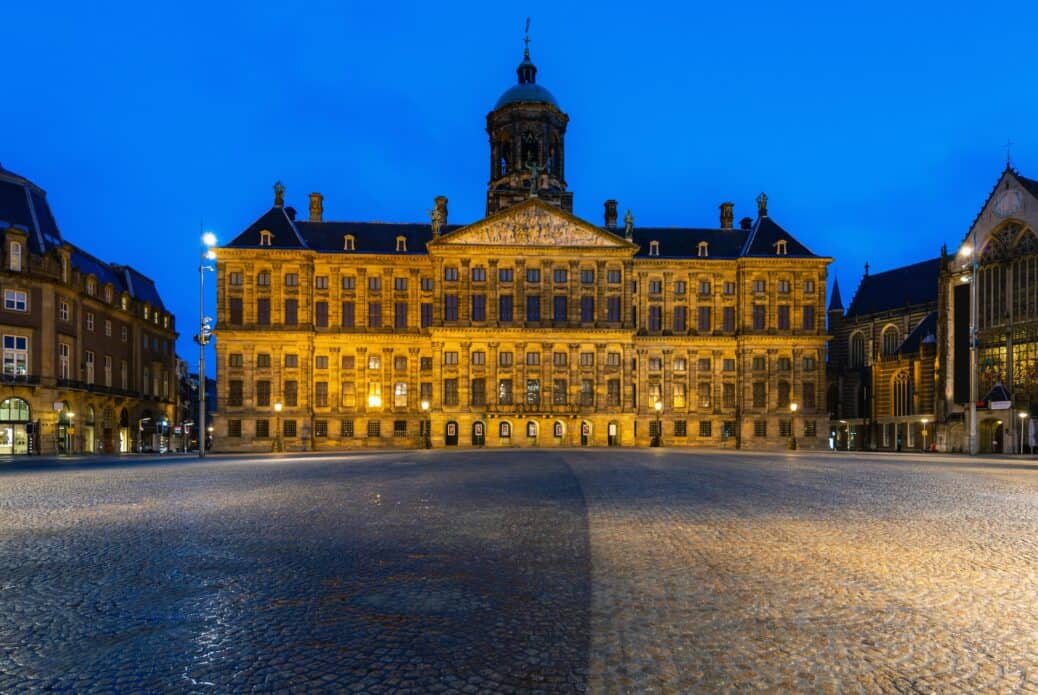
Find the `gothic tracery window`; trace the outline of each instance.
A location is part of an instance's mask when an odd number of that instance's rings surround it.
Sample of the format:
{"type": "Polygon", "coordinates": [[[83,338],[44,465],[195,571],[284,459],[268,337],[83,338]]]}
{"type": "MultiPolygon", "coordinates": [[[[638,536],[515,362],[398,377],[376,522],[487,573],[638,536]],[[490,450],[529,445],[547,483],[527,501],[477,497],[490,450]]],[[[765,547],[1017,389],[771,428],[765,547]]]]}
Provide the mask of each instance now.
{"type": "Polygon", "coordinates": [[[859,331],[851,335],[849,342],[849,366],[854,367],[860,367],[864,365],[865,361],[865,342],[864,335],[859,331]]]}
{"type": "Polygon", "coordinates": [[[909,380],[907,371],[901,371],[893,379],[892,387],[893,415],[898,416],[910,415],[910,403],[909,380]]]}

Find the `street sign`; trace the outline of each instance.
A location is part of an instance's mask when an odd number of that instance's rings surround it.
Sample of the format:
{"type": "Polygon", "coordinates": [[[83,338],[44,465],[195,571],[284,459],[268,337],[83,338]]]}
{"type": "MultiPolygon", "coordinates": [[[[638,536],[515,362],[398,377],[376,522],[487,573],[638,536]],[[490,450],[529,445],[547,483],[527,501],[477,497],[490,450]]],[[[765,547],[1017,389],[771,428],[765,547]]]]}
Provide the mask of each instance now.
{"type": "Polygon", "coordinates": [[[1008,410],[1012,407],[1012,402],[1007,400],[1008,401],[991,401],[989,405],[990,410],[1008,410]]]}

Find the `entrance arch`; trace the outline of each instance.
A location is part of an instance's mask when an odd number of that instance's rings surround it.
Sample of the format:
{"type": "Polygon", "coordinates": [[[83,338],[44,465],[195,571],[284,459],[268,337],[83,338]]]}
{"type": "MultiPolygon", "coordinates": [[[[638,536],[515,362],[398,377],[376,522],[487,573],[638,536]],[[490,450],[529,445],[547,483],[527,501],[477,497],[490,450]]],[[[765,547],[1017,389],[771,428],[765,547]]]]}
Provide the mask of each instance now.
{"type": "Polygon", "coordinates": [[[62,403],[62,408],[59,412],[55,435],[57,452],[67,454],[73,452],[75,431],[74,420],[75,415],[71,410],[67,401],[62,403]]]}
{"type": "Polygon", "coordinates": [[[131,444],[128,411],[124,408],[120,411],[119,426],[119,451],[123,453],[131,452],[131,444]]]}
{"type": "Polygon", "coordinates": [[[565,423],[560,420],[556,420],[552,426],[552,434],[556,445],[561,445],[564,443],[565,431],[566,433],[565,423]]]}
{"type": "Polygon", "coordinates": [[[589,446],[591,442],[592,432],[592,426],[590,422],[585,420],[581,422],[580,437],[580,445],[583,447],[589,446]]]}
{"type": "Polygon", "coordinates": [[[28,426],[31,421],[31,408],[25,400],[15,397],[11,397],[0,402],[0,455],[21,454],[29,454],[29,435],[32,428],[28,426]]]}
{"type": "Polygon", "coordinates": [[[481,421],[477,421],[473,423],[472,430],[472,446],[485,446],[486,427],[485,423],[481,421]]]}
{"type": "Polygon", "coordinates": [[[1003,424],[1002,420],[994,418],[987,418],[980,421],[978,437],[979,451],[982,453],[1000,453],[1003,451],[1004,437],[1003,424]]]}
{"type": "Polygon", "coordinates": [[[85,407],[83,422],[83,453],[97,453],[98,449],[95,437],[95,409],[89,405],[85,407]]]}
{"type": "Polygon", "coordinates": [[[458,446],[458,426],[457,422],[452,420],[447,422],[445,426],[445,446],[458,446]]]}

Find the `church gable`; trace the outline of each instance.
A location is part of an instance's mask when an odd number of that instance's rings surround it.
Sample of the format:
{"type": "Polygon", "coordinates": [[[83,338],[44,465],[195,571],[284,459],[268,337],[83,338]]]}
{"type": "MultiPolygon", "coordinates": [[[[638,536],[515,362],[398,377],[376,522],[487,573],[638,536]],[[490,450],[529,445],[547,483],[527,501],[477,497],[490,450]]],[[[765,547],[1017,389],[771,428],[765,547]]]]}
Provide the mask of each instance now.
{"type": "Polygon", "coordinates": [[[533,200],[507,209],[495,215],[457,230],[431,242],[430,246],[476,245],[484,246],[559,247],[584,247],[622,249],[633,249],[634,245],[614,235],[538,200],[533,200]]]}
{"type": "Polygon", "coordinates": [[[1006,240],[991,238],[992,232],[997,229],[1001,232],[1005,222],[1014,221],[1033,230],[1038,230],[1038,181],[1021,176],[1013,169],[1007,166],[964,238],[964,244],[970,244],[975,233],[978,250],[982,253],[989,245],[989,240],[1001,244],[1006,240]]]}

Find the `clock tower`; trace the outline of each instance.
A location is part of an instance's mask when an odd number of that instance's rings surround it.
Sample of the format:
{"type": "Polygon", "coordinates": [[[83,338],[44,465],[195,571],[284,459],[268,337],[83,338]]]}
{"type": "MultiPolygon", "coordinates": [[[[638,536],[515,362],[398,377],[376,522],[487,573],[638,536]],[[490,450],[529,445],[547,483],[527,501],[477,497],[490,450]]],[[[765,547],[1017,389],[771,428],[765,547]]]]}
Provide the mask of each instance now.
{"type": "Polygon", "coordinates": [[[572,212],[572,193],[566,190],[564,140],[568,117],[559,107],[553,95],[536,81],[537,68],[530,59],[528,42],[522,60],[517,69],[518,82],[502,94],[494,108],[487,116],[486,128],[490,146],[490,172],[487,196],[486,212],[488,216],[532,197],[537,197],[568,212],[572,212]]]}

